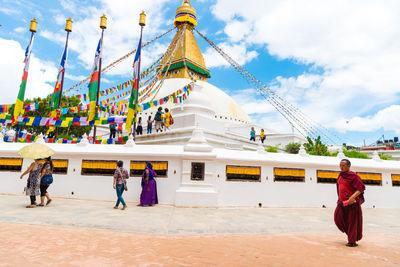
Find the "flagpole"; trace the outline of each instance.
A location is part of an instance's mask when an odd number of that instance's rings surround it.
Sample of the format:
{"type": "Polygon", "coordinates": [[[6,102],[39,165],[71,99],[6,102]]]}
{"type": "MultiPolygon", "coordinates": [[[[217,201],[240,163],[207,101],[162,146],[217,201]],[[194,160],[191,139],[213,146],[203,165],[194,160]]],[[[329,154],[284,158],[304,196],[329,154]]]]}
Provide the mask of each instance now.
{"type": "MultiPolygon", "coordinates": [[[[68,45],[69,35],[72,30],[72,22],[71,18],[68,18],[66,21],[65,31],[67,32],[66,42],[65,45],[65,49],[69,49],[67,47],[68,45]]],[[[64,70],[61,75],[62,75],[60,89],[60,95],[58,103],[59,112],[60,110],[60,109],[62,98],[62,94],[64,81],[65,69],[66,65],[64,65],[64,70]]],[[[58,128],[60,127],[56,127],[55,136],[54,135],[54,140],[57,140],[58,132],[58,128]]],[[[64,59],[67,60],[67,59],[68,58],[64,59]]],[[[66,63],[67,62],[63,63],[66,64],[66,63]]],[[[66,52],[67,54],[67,51],[66,52]]]]}
{"type": "MultiPolygon", "coordinates": [[[[31,37],[29,46],[33,45],[32,44],[33,39],[35,32],[36,34],[37,28],[37,22],[35,18],[32,21],[31,19],[30,27],[31,37]]],[[[19,125],[17,125],[15,132],[14,142],[18,142],[19,129],[19,125]]],[[[15,112],[15,108],[17,108],[17,105],[15,105],[14,108],[14,114],[15,112]]],[[[25,67],[24,69],[24,76],[25,74],[25,67]]],[[[32,51],[29,51],[29,55],[31,52],[32,51]]],[[[17,118],[13,118],[16,120],[17,120],[17,118]]],[[[29,48],[32,49],[32,47],[29,48]]],[[[17,101],[18,103],[18,98],[17,101]]],[[[23,109],[23,104],[22,107],[23,109]]],[[[29,62],[28,63],[29,65],[29,62]]],[[[26,78],[27,80],[27,77],[26,78]]],[[[20,90],[21,92],[21,89],[20,90]]],[[[25,92],[24,93],[25,95],[25,92]]]]}
{"type": "MultiPolygon", "coordinates": [[[[133,136],[134,141],[136,137],[136,125],[138,109],[138,95],[140,80],[140,74],[141,74],[140,70],[141,60],[139,60],[138,69],[138,74],[137,90],[135,90],[135,112],[134,121],[133,136]]],[[[139,25],[141,26],[140,41],[142,38],[143,29],[145,25],[145,21],[146,15],[144,11],[142,11],[142,13],[140,14],[139,25]]],[[[140,56],[141,58],[141,54],[140,52],[140,56]]]]}
{"type": "MultiPolygon", "coordinates": [[[[101,36],[101,53],[99,61],[99,70],[98,83],[96,97],[95,115],[95,119],[96,118],[99,101],[99,94],[101,77],[101,73],[102,57],[103,38],[104,29],[106,29],[106,25],[107,19],[104,13],[102,17],[101,15],[100,28],[102,29],[101,36]]],[[[96,125],[94,125],[93,140],[93,144],[95,144],[96,136],[96,125]]]]}

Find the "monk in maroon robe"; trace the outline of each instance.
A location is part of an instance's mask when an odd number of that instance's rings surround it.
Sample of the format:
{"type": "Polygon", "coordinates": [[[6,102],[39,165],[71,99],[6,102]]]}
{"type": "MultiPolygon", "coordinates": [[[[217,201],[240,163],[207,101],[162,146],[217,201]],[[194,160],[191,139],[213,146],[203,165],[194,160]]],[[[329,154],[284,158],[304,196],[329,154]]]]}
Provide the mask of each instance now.
{"type": "Polygon", "coordinates": [[[361,205],[364,201],[364,194],[365,186],[360,177],[355,172],[351,172],[350,169],[351,164],[349,160],[345,159],[340,162],[340,167],[341,171],[336,183],[338,196],[337,206],[334,215],[335,224],[336,224],[339,230],[347,234],[348,238],[348,242],[345,246],[354,247],[358,246],[357,241],[361,240],[362,236],[362,223],[363,225],[361,205]]]}

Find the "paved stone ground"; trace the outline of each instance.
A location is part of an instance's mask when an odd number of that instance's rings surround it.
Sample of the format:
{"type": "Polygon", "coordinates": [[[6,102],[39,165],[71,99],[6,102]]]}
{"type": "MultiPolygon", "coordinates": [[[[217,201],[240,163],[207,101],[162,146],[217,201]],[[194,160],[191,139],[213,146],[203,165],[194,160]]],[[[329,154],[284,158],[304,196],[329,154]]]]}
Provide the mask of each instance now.
{"type": "Polygon", "coordinates": [[[309,208],[179,208],[170,206],[138,207],[133,203],[128,203],[128,210],[113,210],[113,202],[79,200],[55,198],[49,207],[26,209],[29,199],[25,196],[0,195],[0,266],[207,266],[333,266],[344,265],[375,266],[400,266],[400,209],[364,209],[364,237],[358,248],[346,248],[346,236],[339,232],[333,222],[333,209],[309,208]]]}
{"type": "MultiPolygon", "coordinates": [[[[333,208],[311,208],[184,208],[162,205],[158,205],[154,207],[137,207],[135,203],[128,203],[128,210],[113,210],[114,202],[65,199],[54,199],[49,206],[30,209],[24,208],[29,202],[29,198],[25,196],[0,195],[0,222],[32,224],[33,225],[49,225],[66,227],[100,229],[114,231],[168,235],[256,234],[338,233],[333,220],[333,208]]],[[[400,233],[400,209],[363,209],[364,215],[364,229],[368,232],[395,232],[400,233]]]]}

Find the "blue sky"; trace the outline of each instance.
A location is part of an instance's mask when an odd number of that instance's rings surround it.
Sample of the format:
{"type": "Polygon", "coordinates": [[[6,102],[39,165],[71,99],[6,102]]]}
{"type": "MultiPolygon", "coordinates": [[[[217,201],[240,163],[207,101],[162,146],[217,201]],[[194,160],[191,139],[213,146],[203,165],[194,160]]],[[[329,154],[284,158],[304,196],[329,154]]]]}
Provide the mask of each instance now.
{"type": "MultiPolygon", "coordinates": [[[[258,78],[291,103],[299,107],[310,117],[340,137],[340,141],[355,144],[372,143],[384,134],[387,139],[400,135],[399,103],[400,93],[400,50],[397,45],[400,40],[400,4],[394,1],[380,2],[366,0],[352,1],[300,1],[284,0],[280,1],[248,0],[245,5],[240,0],[192,0],[191,4],[197,11],[199,24],[197,28],[258,78]]],[[[38,30],[34,44],[26,97],[45,96],[53,90],[59,62],[65,39],[65,19],[71,17],[74,22],[70,40],[70,46],[64,90],[68,88],[89,75],[98,39],[100,35],[99,18],[104,12],[108,17],[108,27],[105,32],[103,67],[136,47],[139,33],[138,14],[144,9],[147,14],[147,25],[144,31],[144,42],[171,28],[176,8],[181,5],[181,0],[93,1],[52,1],[0,0],[0,81],[0,104],[14,103],[22,75],[24,50],[29,40],[29,21],[35,16],[38,21],[38,30]]],[[[223,58],[215,54],[205,41],[196,35],[212,77],[209,81],[232,96],[258,124],[290,132],[289,124],[263,99],[257,96],[255,90],[232,68],[226,65],[223,58]]],[[[133,56],[103,76],[101,87],[105,89],[130,79],[133,56]]],[[[143,50],[143,64],[147,66],[161,55],[173,37],[172,33],[143,50]]]]}

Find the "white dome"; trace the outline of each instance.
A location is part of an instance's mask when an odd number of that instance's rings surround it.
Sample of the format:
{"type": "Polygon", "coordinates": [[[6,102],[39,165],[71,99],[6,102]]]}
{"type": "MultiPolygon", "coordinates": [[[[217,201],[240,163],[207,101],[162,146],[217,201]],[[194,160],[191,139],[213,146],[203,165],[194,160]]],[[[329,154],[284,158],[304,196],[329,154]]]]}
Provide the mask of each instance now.
{"type": "Polygon", "coordinates": [[[208,100],[206,95],[203,93],[202,86],[201,86],[196,82],[194,85],[194,87],[189,96],[187,100],[186,100],[181,104],[190,105],[188,104],[193,105],[207,107],[213,110],[214,110],[211,105],[209,100],[208,100]]]}
{"type": "MultiPolygon", "coordinates": [[[[243,110],[232,98],[220,89],[206,82],[201,81],[197,81],[192,92],[189,96],[187,100],[183,102],[183,106],[188,105],[195,105],[201,107],[201,109],[206,109],[214,111],[216,118],[224,120],[237,121],[249,123],[251,121],[247,114],[243,110]]],[[[166,79],[160,90],[154,99],[156,100],[165,97],[182,88],[190,83],[190,79],[176,78],[171,79],[166,79]]],[[[149,115],[154,114],[156,108],[151,108],[142,112],[141,115],[149,115]]],[[[170,109],[179,105],[169,102],[161,106],[164,108],[166,107],[170,109]]],[[[143,102],[150,101],[148,99],[143,102]]]]}
{"type": "Polygon", "coordinates": [[[182,103],[177,104],[173,105],[170,109],[173,114],[183,114],[192,113],[205,115],[213,118],[215,115],[215,110],[211,106],[207,96],[203,93],[202,88],[199,84],[195,83],[193,89],[190,94],[188,98],[182,103]]]}

